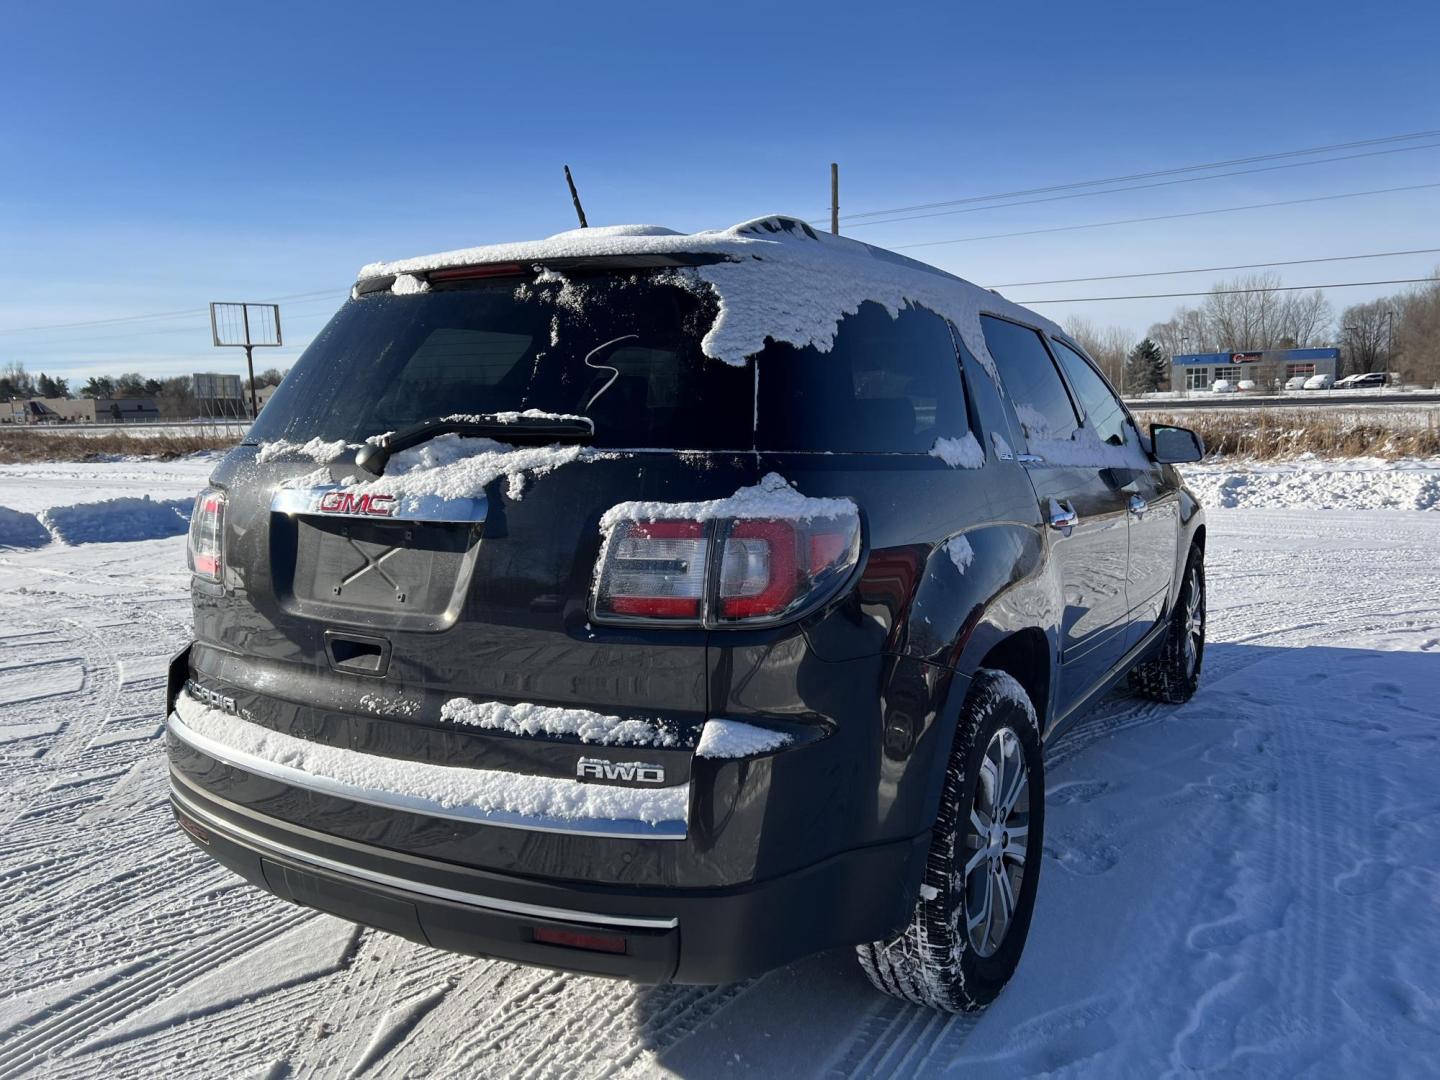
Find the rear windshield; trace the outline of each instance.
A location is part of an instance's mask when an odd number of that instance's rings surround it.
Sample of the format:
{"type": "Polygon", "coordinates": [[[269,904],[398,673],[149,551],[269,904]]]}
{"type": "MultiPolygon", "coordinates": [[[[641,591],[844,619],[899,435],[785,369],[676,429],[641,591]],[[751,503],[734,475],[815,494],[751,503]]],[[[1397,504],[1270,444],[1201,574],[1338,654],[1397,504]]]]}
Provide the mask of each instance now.
{"type": "Polygon", "coordinates": [[[532,410],[592,417],[596,446],[698,449],[751,447],[754,372],[705,358],[698,345],[716,316],[715,301],[654,274],[600,275],[533,283],[499,279],[398,297],[386,291],[350,300],[318,336],[262,412],[251,432],[251,441],[327,439],[355,442],[432,417],[532,410]]]}
{"type": "Polygon", "coordinates": [[[925,309],[906,309],[896,318],[869,302],[841,322],[832,348],[824,352],[771,342],[742,368],[704,357],[699,344],[719,313],[715,298],[676,279],[673,270],[521,282],[514,278],[452,284],[409,296],[378,292],[349,301],[315,339],[257,419],[248,441],[362,440],[441,416],[528,410],[585,415],[594,421],[596,447],[926,452],[937,437],[963,435],[968,427],[957,358],[948,323],[925,309]]]}

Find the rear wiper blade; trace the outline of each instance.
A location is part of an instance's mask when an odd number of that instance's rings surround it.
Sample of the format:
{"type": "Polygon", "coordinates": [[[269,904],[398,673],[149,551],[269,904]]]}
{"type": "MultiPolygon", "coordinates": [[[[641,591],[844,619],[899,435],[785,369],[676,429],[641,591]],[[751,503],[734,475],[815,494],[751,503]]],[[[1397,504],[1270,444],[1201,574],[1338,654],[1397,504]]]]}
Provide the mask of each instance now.
{"type": "Polygon", "coordinates": [[[492,437],[516,444],[533,445],[561,441],[588,441],[594,434],[593,423],[587,417],[513,413],[457,415],[428,419],[368,442],[356,454],[355,465],[372,476],[381,476],[391,456],[444,434],[455,434],[465,437],[492,437]]]}

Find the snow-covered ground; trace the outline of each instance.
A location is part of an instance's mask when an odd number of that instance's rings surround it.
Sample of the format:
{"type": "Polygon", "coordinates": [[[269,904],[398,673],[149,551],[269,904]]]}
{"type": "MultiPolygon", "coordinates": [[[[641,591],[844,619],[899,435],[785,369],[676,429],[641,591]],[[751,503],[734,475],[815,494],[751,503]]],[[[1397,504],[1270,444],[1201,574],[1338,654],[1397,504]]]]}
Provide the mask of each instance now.
{"type": "MultiPolygon", "coordinates": [[[[1318,484],[1349,491],[1356,478],[1313,464],[1272,482],[1265,498],[1210,512],[1211,640],[1200,694],[1174,709],[1115,693],[1051,749],[1046,841],[1038,909],[1018,977],[984,1016],[945,1017],[875,995],[846,949],[820,955],[739,986],[646,988],[439,953],[271,899],[215,866],[174,828],[165,801],[160,705],[166,658],[185,641],[189,618],[182,536],[0,551],[0,958],[0,1076],[94,1077],[920,1076],[1433,1075],[1440,1060],[1440,550],[1440,516],[1411,510],[1319,510],[1318,484]]],[[[25,513],[121,497],[182,500],[203,482],[208,462],[12,467],[0,471],[0,505],[25,513]]],[[[1406,470],[1384,470],[1358,505],[1417,505],[1406,470]]],[[[1234,465],[1188,470],[1203,497],[1222,507],[1234,465]]]]}

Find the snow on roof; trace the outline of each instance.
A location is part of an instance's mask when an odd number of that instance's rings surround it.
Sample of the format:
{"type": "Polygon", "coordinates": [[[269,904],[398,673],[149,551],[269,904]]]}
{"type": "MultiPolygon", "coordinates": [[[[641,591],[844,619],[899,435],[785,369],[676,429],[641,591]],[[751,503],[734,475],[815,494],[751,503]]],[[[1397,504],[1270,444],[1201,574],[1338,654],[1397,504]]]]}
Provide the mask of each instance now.
{"type": "Polygon", "coordinates": [[[723,229],[684,234],[657,226],[633,225],[569,230],[544,240],[473,247],[398,261],[372,263],[360,269],[360,280],[417,275],[440,269],[484,264],[515,263],[539,266],[563,260],[628,256],[718,255],[719,260],[684,271],[712,288],[720,303],[719,315],[701,344],[706,356],[738,365],[763,348],[766,338],[828,352],[841,319],[869,300],[883,305],[894,318],[906,304],[925,307],[952,320],[977,362],[995,379],[996,371],[981,330],[980,314],[1004,315],[1058,334],[1055,324],[985,289],[926,264],[856,240],[817,231],[796,217],[768,216],[723,229]]]}

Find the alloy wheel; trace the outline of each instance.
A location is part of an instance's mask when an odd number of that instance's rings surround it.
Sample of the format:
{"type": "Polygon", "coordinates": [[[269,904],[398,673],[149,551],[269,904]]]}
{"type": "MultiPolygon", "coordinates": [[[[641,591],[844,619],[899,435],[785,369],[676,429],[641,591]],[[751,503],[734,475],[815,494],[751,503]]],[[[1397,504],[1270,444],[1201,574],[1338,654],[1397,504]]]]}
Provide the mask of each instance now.
{"type": "Polygon", "coordinates": [[[1187,584],[1187,598],[1184,616],[1184,639],[1183,644],[1186,675],[1193,677],[1197,671],[1204,644],[1205,624],[1205,609],[1204,578],[1199,566],[1191,567],[1187,584]]]}
{"type": "Polygon", "coordinates": [[[1028,770],[1021,741],[1011,727],[1001,727],[990,739],[980,765],[980,774],[965,836],[963,867],[958,867],[953,886],[963,901],[956,907],[965,920],[966,937],[971,948],[981,957],[990,957],[1000,948],[1013,921],[1025,873],[1028,848],[1029,800],[1028,770]]]}

